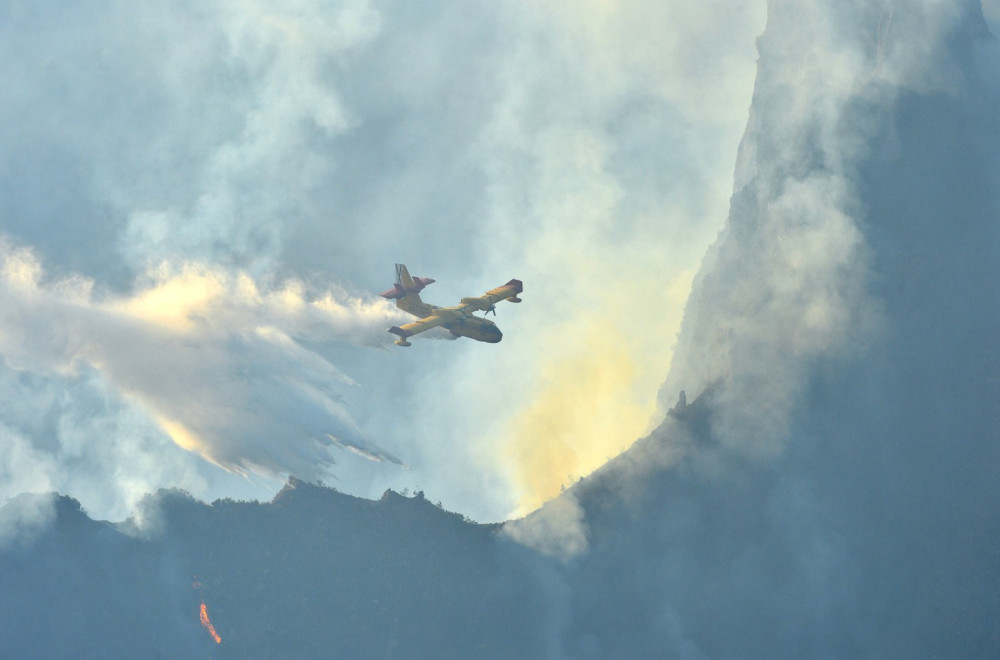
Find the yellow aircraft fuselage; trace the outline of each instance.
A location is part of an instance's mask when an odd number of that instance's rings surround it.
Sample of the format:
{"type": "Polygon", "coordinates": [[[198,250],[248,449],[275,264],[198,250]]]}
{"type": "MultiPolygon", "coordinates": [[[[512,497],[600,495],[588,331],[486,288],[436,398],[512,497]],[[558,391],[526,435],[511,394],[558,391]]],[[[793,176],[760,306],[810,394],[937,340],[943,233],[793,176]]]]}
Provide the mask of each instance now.
{"type": "Polygon", "coordinates": [[[394,326],[388,330],[399,337],[394,343],[401,346],[411,346],[408,337],[436,326],[442,326],[455,336],[464,336],[481,342],[494,343],[501,341],[503,335],[493,322],[483,317],[475,316],[474,311],[495,311],[495,304],[503,300],[519,303],[518,295],[523,289],[522,281],[514,279],[502,286],[492,289],[481,296],[462,298],[460,305],[444,308],[427,304],[420,299],[419,291],[435,280],[424,278],[412,278],[404,265],[396,264],[397,278],[394,289],[381,293],[383,297],[396,300],[397,307],[419,318],[419,320],[402,326],[394,326]]]}

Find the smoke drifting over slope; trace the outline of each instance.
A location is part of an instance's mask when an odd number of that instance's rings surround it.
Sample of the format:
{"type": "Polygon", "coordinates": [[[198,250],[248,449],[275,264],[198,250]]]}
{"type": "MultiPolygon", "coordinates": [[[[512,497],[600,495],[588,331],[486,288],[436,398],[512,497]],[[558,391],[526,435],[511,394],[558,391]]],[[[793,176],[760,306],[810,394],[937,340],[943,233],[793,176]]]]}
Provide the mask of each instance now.
{"type": "Polygon", "coordinates": [[[561,624],[552,632],[564,657],[712,657],[994,657],[1000,650],[997,608],[1000,480],[1000,379],[1000,301],[995,283],[1000,280],[998,77],[1000,48],[986,31],[978,3],[805,3],[771,1],[748,130],[742,145],[728,225],[697,276],[662,402],[665,408],[688,394],[652,435],[562,496],[568,500],[507,527],[511,536],[566,559],[550,598],[561,624]]]}
{"type": "Polygon", "coordinates": [[[526,282],[526,304],[540,311],[511,313],[514,330],[504,338],[514,356],[498,369],[487,356],[468,356],[451,372],[464,389],[471,390],[470,376],[488,369],[497,385],[485,398],[508,413],[487,439],[509,473],[519,515],[531,510],[627,447],[649,429],[656,412],[655,391],[667,371],[691,278],[706,247],[721,225],[731,184],[734,147],[744,126],[753,73],[753,41],[764,24],[761,2],[581,3],[567,2],[508,4],[502,16],[509,42],[498,55],[497,97],[481,137],[489,203],[483,252],[495,272],[516,264],[518,276],[526,282]]]}
{"type": "Polygon", "coordinates": [[[678,351],[684,360],[674,368],[663,390],[663,405],[671,404],[681,388],[696,396],[715,383],[718,412],[713,424],[720,436],[747,449],[773,449],[788,436],[790,416],[814,367],[864,353],[881,329],[884,300],[874,294],[883,255],[872,252],[876,231],[897,218],[873,216],[865,164],[899,149],[890,110],[915,94],[946,95],[964,94],[961,54],[947,51],[958,21],[966,19],[961,3],[913,3],[897,7],[892,3],[864,3],[849,7],[815,2],[802,14],[775,3],[769,13],[768,36],[760,45],[761,60],[750,123],[741,148],[729,226],[711,252],[693,293],[678,351]]]}

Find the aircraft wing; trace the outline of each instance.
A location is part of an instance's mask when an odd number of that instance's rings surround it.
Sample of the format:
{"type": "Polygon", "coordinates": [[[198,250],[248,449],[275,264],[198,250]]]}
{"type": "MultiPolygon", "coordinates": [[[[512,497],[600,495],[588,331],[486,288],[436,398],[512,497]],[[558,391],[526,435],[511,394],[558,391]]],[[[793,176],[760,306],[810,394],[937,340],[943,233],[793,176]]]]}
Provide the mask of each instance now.
{"type": "Polygon", "coordinates": [[[401,326],[394,326],[388,331],[400,337],[395,343],[402,346],[409,346],[407,338],[411,336],[441,325],[449,320],[444,316],[435,314],[401,326]]]}
{"type": "Polygon", "coordinates": [[[462,306],[479,311],[487,311],[491,309],[495,303],[505,300],[509,300],[516,303],[521,302],[517,295],[523,291],[523,286],[521,281],[515,279],[502,286],[492,289],[481,296],[477,297],[467,297],[461,299],[462,306]]]}

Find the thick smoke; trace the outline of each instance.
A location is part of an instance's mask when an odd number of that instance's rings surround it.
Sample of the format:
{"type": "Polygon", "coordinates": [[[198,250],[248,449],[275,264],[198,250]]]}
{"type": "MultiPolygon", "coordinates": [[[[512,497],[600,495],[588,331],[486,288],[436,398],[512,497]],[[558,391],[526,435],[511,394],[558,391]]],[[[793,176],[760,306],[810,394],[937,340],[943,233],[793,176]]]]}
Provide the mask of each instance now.
{"type": "MultiPolygon", "coordinates": [[[[8,91],[0,105],[4,205],[0,210],[3,233],[38,254],[54,281],[80,276],[127,299],[144,293],[144,278],[161,263],[199,263],[262,283],[269,277],[349,283],[358,290],[386,289],[396,261],[438,281],[425,298],[444,306],[517,277],[526,282],[525,305],[499,308],[504,343],[487,347],[464,340],[369,357],[335,346],[309,347],[365,386],[347,393],[358,424],[414,466],[407,474],[386,476],[359,462],[338,485],[365,494],[418,486],[479,519],[499,519],[515,510],[528,511],[617,453],[648,428],[656,410],[655,392],[668,368],[684,302],[699,258],[721,225],[731,184],[732,153],[744,123],[753,77],[753,40],[764,22],[761,2],[615,3],[445,2],[426,7],[398,1],[304,0],[276,8],[256,2],[221,0],[198,5],[141,6],[82,3],[69,13],[56,3],[35,2],[12,13],[0,28],[0,52],[8,91]]],[[[32,386],[56,392],[67,384],[35,378],[32,386]]],[[[246,335],[240,339],[262,350],[274,341],[246,335]]]]}
{"type": "Polygon", "coordinates": [[[21,494],[6,501],[0,509],[0,551],[7,550],[12,544],[19,543],[29,547],[31,543],[39,533],[52,524],[56,514],[55,505],[57,493],[49,493],[45,495],[29,494],[21,494]]]}
{"type": "Polygon", "coordinates": [[[504,534],[519,543],[549,556],[568,560],[588,550],[587,527],[585,520],[586,513],[572,493],[562,493],[560,496],[550,499],[528,517],[510,521],[504,524],[503,529],[504,534]]]}
{"type": "MultiPolygon", "coordinates": [[[[103,381],[106,399],[122,401],[105,405],[107,420],[116,420],[132,403],[181,446],[228,470],[243,474],[253,471],[269,475],[297,474],[314,480],[328,475],[326,468],[336,460],[331,447],[350,449],[370,459],[400,462],[367,439],[342,401],[342,389],[356,386],[352,380],[301,342],[378,346],[389,343],[385,328],[399,320],[399,312],[382,300],[353,297],[340,289],[312,290],[299,281],[285,281],[271,287],[260,286],[247,275],[191,265],[172,272],[167,266],[149,275],[130,298],[95,293],[92,281],[81,278],[49,281],[36,257],[29,250],[4,247],[0,256],[0,350],[12,377],[27,379],[46,377],[103,381]]],[[[110,443],[130,429],[111,427],[87,440],[88,428],[75,428],[72,412],[58,422],[65,427],[53,439],[30,442],[11,428],[6,429],[4,481],[7,496],[25,489],[68,487],[61,479],[58,456],[69,451],[102,453],[85,443],[110,443]],[[57,451],[46,451],[44,444],[61,438],[57,451]],[[74,450],[65,441],[74,435],[82,436],[74,450]]],[[[61,396],[71,406],[88,407],[71,389],[61,396]]],[[[37,415],[45,406],[31,407],[37,415]]],[[[98,406],[90,407],[101,418],[98,406]]]]}
{"type": "MultiPolygon", "coordinates": [[[[873,157],[872,144],[885,145],[882,136],[892,133],[891,109],[906,94],[956,94],[964,79],[959,62],[949,51],[949,40],[959,20],[967,16],[960,3],[860,3],[848,6],[816,1],[792,10],[778,2],[769,8],[767,34],[758,44],[763,65],[758,71],[750,117],[739,149],[728,223],[706,256],[687,304],[682,331],[660,399],[660,416],[666,420],[656,436],[669,438],[666,444],[640,446],[618,465],[639,479],[654,465],[663,469],[697,448],[666,412],[682,394],[710,416],[712,435],[737,455],[771,459],[787,448],[812,378],[832,366],[871,358],[870,351],[887,337],[885,302],[875,291],[886,276],[884,264],[876,265],[868,231],[883,218],[870,218],[860,168],[873,157]]],[[[586,547],[586,523],[574,503],[560,526],[555,524],[559,508],[551,506],[508,530],[546,552],[559,547],[571,555],[586,547]]],[[[551,471],[551,445],[533,451],[533,460],[551,471]]],[[[562,406],[573,411],[602,398],[589,395],[562,406]]],[[[539,418],[550,425],[560,423],[559,407],[549,407],[555,414],[539,418]]],[[[560,388],[562,399],[571,398],[579,384],[560,388]]],[[[588,379],[572,377],[573,371],[562,364],[560,370],[575,384],[588,379]]],[[[566,486],[574,476],[559,474],[566,486]]]]}
{"type": "MultiPolygon", "coordinates": [[[[0,217],[5,235],[37,252],[54,280],[79,274],[126,298],[143,293],[145,275],[160,263],[202,263],[264,283],[268,273],[377,291],[387,287],[396,260],[438,281],[426,299],[446,305],[517,276],[526,282],[525,305],[499,308],[504,343],[489,347],[462,341],[369,358],[333,346],[314,351],[365,386],[348,394],[358,424],[412,464],[413,472],[384,478],[363,464],[340,484],[368,494],[417,485],[480,520],[530,510],[616,454],[658,422],[655,392],[669,368],[684,306],[698,262],[724,222],[737,141],[744,126],[754,73],[754,39],[764,26],[763,2],[594,3],[442,3],[417,9],[410,3],[306,0],[279,7],[227,1],[153,8],[83,3],[72,15],[42,1],[20,9],[1,27],[6,94],[0,116],[10,129],[0,137],[5,199],[0,217]]],[[[811,352],[844,322],[839,291],[834,291],[818,306],[799,350],[811,352]]],[[[825,181],[810,181],[782,201],[791,215],[811,198],[851,194],[835,172],[825,181]]],[[[902,69],[889,36],[903,24],[898,12],[866,38],[889,69],[902,69]]],[[[683,377],[666,388],[670,404],[681,387],[693,394],[718,371],[707,362],[698,377],[683,377]]],[[[830,217],[845,262],[857,257],[849,224],[830,217]]],[[[825,71],[840,88],[851,84],[851,53],[845,53],[825,71]]],[[[799,254],[825,249],[805,232],[783,248],[799,254]]],[[[240,339],[262,350],[275,342],[249,334],[240,339]]],[[[840,37],[835,28],[815,48],[840,37]]]]}
{"type": "Polygon", "coordinates": [[[484,402],[471,401],[472,419],[491,418],[483,448],[508,467],[513,511],[523,515],[622,451],[649,428],[656,411],[655,392],[668,368],[691,278],[703,251],[721,226],[732,181],[732,154],[744,124],[753,75],[753,40],[763,25],[762,5],[750,2],[587,4],[585,12],[574,2],[507,4],[500,23],[510,38],[496,59],[498,95],[479,140],[490,200],[482,251],[492,272],[525,281],[524,306],[499,309],[506,352],[502,362],[487,354],[465,355],[447,377],[463,391],[478,392],[484,402]],[[488,389],[471,382],[485,372],[491,374],[488,389]],[[505,418],[498,419],[489,409],[502,410],[505,418]]]}
{"type": "Polygon", "coordinates": [[[884,112],[902,92],[947,93],[953,88],[954,63],[944,54],[947,37],[960,12],[958,3],[911,3],[897,9],[894,3],[862,3],[844,7],[820,2],[799,13],[784,10],[779,3],[769,14],[768,31],[775,36],[760,43],[761,58],[772,64],[759,70],[752,114],[740,152],[729,225],[707,257],[689,303],[675,364],[662,391],[662,406],[672,404],[682,389],[693,399],[715,385],[713,400],[717,408],[713,423],[719,436],[747,451],[768,453],[780,448],[789,434],[790,418],[810,371],[826,361],[845,359],[870,342],[880,326],[881,302],[871,295],[871,253],[861,223],[866,209],[859,195],[858,163],[869,156],[870,141],[887,126],[884,112]]]}
{"type": "MultiPolygon", "coordinates": [[[[342,399],[360,390],[343,372],[364,370],[368,360],[353,346],[382,344],[385,328],[396,322],[395,311],[332,286],[305,283],[353,281],[351,269],[369,258],[342,248],[345,227],[356,221],[323,197],[345,152],[335,142],[359,123],[341,98],[344,70],[379,32],[379,17],[366,2],[298,2],[278,9],[251,1],[153,7],[80,3],[72,11],[45,1],[10,11],[1,27],[4,77],[10,82],[0,112],[9,129],[0,140],[0,168],[4,173],[1,233],[29,251],[3,248],[4,358],[11,367],[1,372],[3,495],[55,489],[78,497],[96,515],[123,518],[141,495],[163,485],[181,487],[202,496],[269,497],[280,484],[263,477],[231,478],[177,450],[165,435],[229,470],[323,476],[334,445],[377,460],[391,457],[370,443],[342,399]],[[324,262],[303,264],[285,253],[288,235],[310,224],[308,243],[323,252],[324,262]]],[[[391,274],[392,254],[372,259],[391,274]]]]}
{"type": "MultiPolygon", "coordinates": [[[[161,62],[148,62],[149,72],[164,85],[167,102],[225,103],[226,111],[196,106],[190,109],[217,121],[230,117],[234,123],[228,130],[214,125],[196,142],[193,177],[174,190],[118,190],[115,198],[125,202],[126,224],[120,238],[120,251],[132,266],[140,269],[163,260],[193,259],[209,263],[235,264],[257,275],[272,268],[285,243],[287,230],[316,212],[310,205],[311,192],[334,176],[333,164],[324,149],[357,122],[343,103],[331,74],[335,66],[342,65],[378,33],[378,16],[366,1],[341,3],[305,2],[278,8],[254,2],[209,3],[196,29],[187,24],[193,17],[182,11],[164,10],[165,26],[155,29],[155,39],[164,39],[176,33],[193,42],[190,49],[169,49],[172,56],[161,62]],[[209,57],[202,60],[195,55],[204,50],[209,57]]],[[[157,144],[157,148],[167,150],[173,145],[157,144]]],[[[177,161],[172,168],[186,166],[177,161]]]]}
{"type": "Polygon", "coordinates": [[[573,556],[562,576],[574,592],[570,602],[555,588],[551,606],[571,622],[555,633],[565,657],[829,657],[996,656],[997,524],[992,503],[998,498],[997,343],[1000,315],[994,283],[1000,277],[996,226],[1000,140],[996,122],[998,51],[975,2],[800,2],[770,1],[750,119],[741,145],[729,220],[695,280],[661,405],[674,407],[661,426],[617,461],[568,491],[562,526],[554,527],[545,508],[507,531],[540,550],[573,556]]]}

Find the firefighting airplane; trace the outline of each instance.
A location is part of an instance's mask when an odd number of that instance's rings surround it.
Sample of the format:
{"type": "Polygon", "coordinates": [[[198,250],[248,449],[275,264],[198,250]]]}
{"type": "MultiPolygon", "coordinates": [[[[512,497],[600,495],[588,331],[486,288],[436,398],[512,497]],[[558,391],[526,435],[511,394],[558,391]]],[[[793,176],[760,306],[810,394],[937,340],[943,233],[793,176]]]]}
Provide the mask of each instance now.
{"type": "Polygon", "coordinates": [[[405,348],[412,345],[407,339],[411,336],[437,326],[442,326],[450,331],[455,337],[464,336],[483,342],[496,343],[501,341],[502,333],[492,321],[472,314],[476,311],[495,312],[495,303],[506,299],[518,304],[522,300],[516,296],[524,290],[521,280],[513,279],[503,286],[492,289],[479,297],[464,297],[458,306],[444,308],[424,303],[419,296],[420,291],[436,280],[428,278],[411,277],[405,265],[396,264],[396,281],[393,288],[380,294],[384,298],[396,300],[397,308],[420,318],[416,321],[402,326],[394,326],[387,331],[400,337],[394,343],[405,348]]]}

